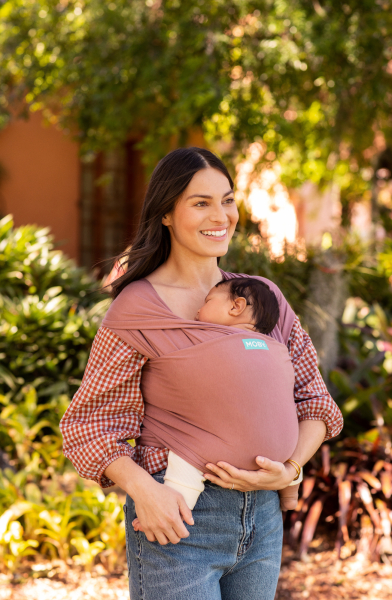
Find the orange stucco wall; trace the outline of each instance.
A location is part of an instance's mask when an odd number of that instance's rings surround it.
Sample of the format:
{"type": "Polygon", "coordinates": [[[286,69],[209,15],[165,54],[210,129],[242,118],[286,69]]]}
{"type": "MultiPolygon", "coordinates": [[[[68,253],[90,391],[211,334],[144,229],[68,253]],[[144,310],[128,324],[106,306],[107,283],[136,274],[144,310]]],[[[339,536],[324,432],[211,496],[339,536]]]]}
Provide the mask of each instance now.
{"type": "Polygon", "coordinates": [[[78,145],[54,127],[44,125],[40,113],[31,114],[29,121],[19,120],[12,121],[4,130],[0,131],[0,163],[5,171],[5,177],[0,186],[1,212],[6,214],[10,213],[14,215],[15,225],[34,224],[50,227],[60,248],[69,256],[78,259],[79,221],[78,212],[80,164],[78,156],[78,145]]]}

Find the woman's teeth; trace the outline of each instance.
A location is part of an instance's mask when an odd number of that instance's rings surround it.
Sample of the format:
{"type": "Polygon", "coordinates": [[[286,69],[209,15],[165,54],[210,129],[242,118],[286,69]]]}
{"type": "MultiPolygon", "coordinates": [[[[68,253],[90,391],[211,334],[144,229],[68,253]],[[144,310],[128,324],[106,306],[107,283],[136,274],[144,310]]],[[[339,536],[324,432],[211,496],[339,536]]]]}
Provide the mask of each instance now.
{"type": "Polygon", "coordinates": [[[202,234],[207,236],[222,237],[226,235],[227,231],[227,229],[219,231],[212,231],[208,230],[204,231],[201,231],[202,234]]]}

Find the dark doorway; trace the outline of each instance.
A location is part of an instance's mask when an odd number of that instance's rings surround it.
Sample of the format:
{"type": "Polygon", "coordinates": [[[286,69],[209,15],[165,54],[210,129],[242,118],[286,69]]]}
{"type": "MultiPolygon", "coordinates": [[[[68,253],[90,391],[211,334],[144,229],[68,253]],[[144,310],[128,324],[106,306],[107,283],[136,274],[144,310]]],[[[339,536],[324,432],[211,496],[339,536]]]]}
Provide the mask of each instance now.
{"type": "Polygon", "coordinates": [[[81,168],[80,233],[80,262],[84,267],[96,269],[99,276],[111,271],[113,257],[120,253],[129,245],[136,230],[145,191],[145,173],[141,158],[141,152],[135,148],[135,142],[130,141],[118,149],[101,153],[90,162],[84,161],[81,168]]]}

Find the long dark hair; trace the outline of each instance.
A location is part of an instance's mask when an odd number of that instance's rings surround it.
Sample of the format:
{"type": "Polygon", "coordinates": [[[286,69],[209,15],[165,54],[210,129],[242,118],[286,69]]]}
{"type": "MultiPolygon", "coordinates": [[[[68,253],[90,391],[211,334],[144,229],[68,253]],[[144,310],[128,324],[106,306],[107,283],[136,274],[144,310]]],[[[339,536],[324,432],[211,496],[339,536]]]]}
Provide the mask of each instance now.
{"type": "Polygon", "coordinates": [[[178,199],[198,171],[210,167],[218,170],[226,176],[232,188],[234,184],[227,169],[221,160],[209,150],[196,147],[176,149],[164,157],[158,164],[152,174],[143,204],[139,225],[131,247],[118,258],[126,271],[124,275],[112,282],[111,294],[114,299],[124,287],[133,281],[143,278],[151,273],[167,260],[171,249],[170,234],[168,228],[162,224],[162,218],[173,210],[178,199]]]}

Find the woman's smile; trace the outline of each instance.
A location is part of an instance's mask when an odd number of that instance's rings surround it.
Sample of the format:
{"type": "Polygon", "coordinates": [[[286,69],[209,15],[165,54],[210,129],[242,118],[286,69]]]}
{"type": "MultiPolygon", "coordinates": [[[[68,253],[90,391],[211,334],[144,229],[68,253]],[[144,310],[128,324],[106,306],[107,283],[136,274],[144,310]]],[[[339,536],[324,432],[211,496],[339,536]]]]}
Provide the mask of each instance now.
{"type": "Polygon", "coordinates": [[[199,231],[204,236],[209,238],[214,241],[221,241],[226,239],[227,237],[228,227],[224,227],[226,228],[211,228],[199,231]]]}

